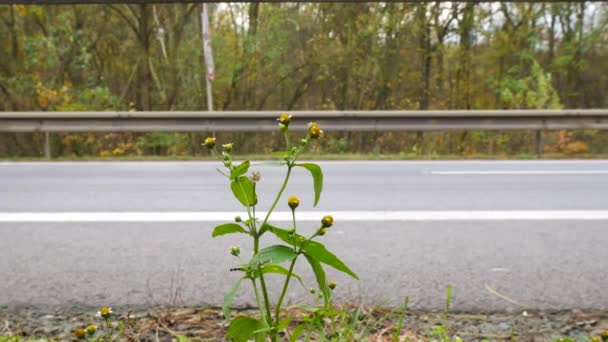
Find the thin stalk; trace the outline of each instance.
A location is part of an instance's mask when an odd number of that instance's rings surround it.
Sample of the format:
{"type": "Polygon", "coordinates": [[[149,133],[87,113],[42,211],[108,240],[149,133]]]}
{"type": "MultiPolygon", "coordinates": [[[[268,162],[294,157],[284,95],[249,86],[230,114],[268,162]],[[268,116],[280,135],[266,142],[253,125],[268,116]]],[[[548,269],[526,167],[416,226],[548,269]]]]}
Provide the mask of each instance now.
{"type": "MultiPolygon", "coordinates": [[[[256,300],[261,316],[265,321],[266,319],[266,317],[263,306],[261,304],[259,293],[255,279],[251,279],[253,287],[256,300]]],[[[269,326],[273,323],[271,322],[267,322],[268,326],[269,326]]]]}
{"type": "Polygon", "coordinates": [[[270,326],[272,324],[271,309],[267,289],[263,275],[261,271],[261,266],[260,268],[259,266],[258,271],[260,275],[260,281],[262,289],[266,311],[267,321],[270,322],[270,326]]]}
{"type": "Polygon", "coordinates": [[[291,172],[293,165],[289,164],[291,165],[288,165],[288,170],[285,177],[284,181],[279,192],[276,197],[267,214],[262,224],[262,227],[266,224],[272,212],[278,203],[288,183],[289,177],[290,179],[291,172]]]}
{"type": "Polygon", "coordinates": [[[293,228],[294,237],[293,242],[293,246],[294,252],[298,253],[297,252],[296,247],[296,238],[295,240],[296,232],[296,226],[295,211],[296,210],[292,209],[293,228]]]}
{"type": "Polygon", "coordinates": [[[289,282],[293,272],[293,269],[295,265],[297,258],[297,254],[292,261],[285,281],[281,294],[275,308],[275,313],[276,325],[278,326],[280,319],[280,311],[281,305],[289,285],[289,282]]]}

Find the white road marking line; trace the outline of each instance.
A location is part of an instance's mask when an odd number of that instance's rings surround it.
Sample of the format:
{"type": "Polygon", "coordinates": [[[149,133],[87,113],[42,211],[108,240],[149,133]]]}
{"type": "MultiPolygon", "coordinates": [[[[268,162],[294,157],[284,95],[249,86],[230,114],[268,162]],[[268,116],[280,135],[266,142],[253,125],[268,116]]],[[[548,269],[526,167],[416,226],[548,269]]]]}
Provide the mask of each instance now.
{"type": "MultiPolygon", "coordinates": [[[[334,211],[322,212],[304,211],[298,213],[298,220],[315,222],[325,215],[332,214],[337,221],[357,221],[368,222],[391,221],[504,221],[523,220],[608,220],[608,210],[475,210],[473,211],[334,211]]],[[[2,212],[0,216],[0,222],[221,222],[232,221],[235,216],[247,216],[242,212],[2,212]]],[[[274,212],[271,217],[271,221],[291,221],[291,212],[274,212]]]]}
{"type": "Polygon", "coordinates": [[[435,175],[597,175],[608,174],[608,170],[515,170],[493,171],[477,171],[469,170],[471,171],[464,170],[466,171],[431,171],[430,174],[435,175]]]}

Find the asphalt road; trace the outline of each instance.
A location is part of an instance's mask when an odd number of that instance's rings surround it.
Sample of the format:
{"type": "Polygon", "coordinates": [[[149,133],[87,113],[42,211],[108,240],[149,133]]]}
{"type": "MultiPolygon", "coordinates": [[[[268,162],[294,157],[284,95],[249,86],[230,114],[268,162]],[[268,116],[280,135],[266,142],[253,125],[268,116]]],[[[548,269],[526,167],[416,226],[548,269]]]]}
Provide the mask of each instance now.
{"type": "MultiPolygon", "coordinates": [[[[399,304],[406,295],[414,309],[442,309],[446,285],[453,284],[455,310],[608,309],[608,161],[534,161],[526,162],[324,162],[325,187],[319,207],[312,208],[312,180],[304,170],[298,170],[285,195],[297,194],[302,200],[303,223],[299,229],[311,230],[320,214],[333,213],[337,222],[325,239],[330,249],[343,258],[361,278],[357,283],[332,270],[328,275],[339,281],[338,299],[377,304],[399,304]]],[[[252,249],[244,237],[209,238],[211,230],[222,219],[228,220],[241,210],[229,192],[225,179],[215,171],[216,163],[151,162],[147,163],[0,163],[0,305],[86,304],[90,305],[159,304],[220,304],[224,293],[238,275],[227,271],[236,261],[227,254],[230,246],[238,243],[246,254],[252,249]]],[[[282,169],[272,166],[260,166],[261,180],[260,210],[268,207],[273,193],[280,185],[282,169]]],[[[291,303],[313,299],[294,282],[287,296],[291,303]]],[[[296,267],[308,285],[314,285],[313,278],[303,263],[296,267]]],[[[236,304],[254,304],[246,289],[237,297],[236,304]]],[[[281,226],[286,208],[284,204],[273,221],[281,226]]]]}

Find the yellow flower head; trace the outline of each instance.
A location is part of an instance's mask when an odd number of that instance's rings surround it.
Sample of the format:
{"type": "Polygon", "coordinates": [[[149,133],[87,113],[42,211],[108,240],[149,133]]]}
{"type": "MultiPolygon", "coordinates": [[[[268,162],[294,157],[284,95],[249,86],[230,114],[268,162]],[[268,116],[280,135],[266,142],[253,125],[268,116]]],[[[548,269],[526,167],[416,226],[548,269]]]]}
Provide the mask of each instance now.
{"type": "Polygon", "coordinates": [[[91,324],[92,325],[88,325],[85,330],[86,330],[86,332],[90,335],[94,335],[96,331],[96,327],[95,326],[91,324]]]}
{"type": "Polygon", "coordinates": [[[86,333],[84,329],[78,329],[74,331],[74,336],[79,339],[83,339],[85,337],[86,333]]]}
{"type": "Polygon", "coordinates": [[[332,290],[334,290],[336,288],[337,284],[335,280],[333,280],[328,283],[328,287],[332,290]]]}
{"type": "Polygon", "coordinates": [[[295,196],[290,196],[288,200],[288,206],[293,210],[295,210],[299,205],[299,199],[295,196]]]}
{"type": "Polygon", "coordinates": [[[328,215],[326,216],[324,216],[321,221],[322,223],[322,227],[327,228],[331,227],[334,223],[334,220],[332,216],[328,215]]]}
{"type": "Polygon", "coordinates": [[[287,127],[290,123],[291,121],[292,115],[291,115],[284,113],[283,115],[282,113],[278,119],[279,123],[287,127]]]}
{"type": "Polygon", "coordinates": [[[215,147],[216,139],[213,137],[208,137],[204,140],[204,144],[207,148],[211,149],[215,147]]]}
{"type": "Polygon", "coordinates": [[[111,316],[112,312],[112,309],[109,307],[102,307],[100,311],[96,314],[99,316],[105,319],[107,319],[111,316]]]}
{"type": "Polygon", "coordinates": [[[320,138],[323,134],[323,132],[320,128],[316,122],[312,122],[308,124],[309,128],[308,130],[311,137],[311,138],[316,139],[320,138]]]}

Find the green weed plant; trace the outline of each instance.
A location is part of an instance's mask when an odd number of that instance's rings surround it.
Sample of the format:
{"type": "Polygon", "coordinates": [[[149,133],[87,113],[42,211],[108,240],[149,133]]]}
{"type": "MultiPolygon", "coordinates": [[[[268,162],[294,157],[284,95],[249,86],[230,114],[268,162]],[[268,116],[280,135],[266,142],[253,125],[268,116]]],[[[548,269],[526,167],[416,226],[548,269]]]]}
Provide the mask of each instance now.
{"type": "Polygon", "coordinates": [[[293,145],[291,140],[289,127],[292,115],[284,114],[278,118],[278,126],[284,137],[286,149],[275,154],[283,158],[278,164],[285,168],[285,176],[281,187],[268,211],[263,216],[256,211],[258,202],[258,184],[261,178],[258,172],[250,172],[251,161],[246,161],[236,164],[233,160],[233,144],[223,144],[221,151],[216,144],[216,138],[210,137],[206,138],[204,144],[223,164],[226,171],[219,171],[227,180],[231,191],[235,198],[246,210],[247,218],[236,217],[234,221],[219,225],[212,231],[212,238],[232,234],[245,234],[250,236],[253,241],[253,253],[250,260],[243,262],[240,258],[240,248],[235,246],[230,251],[232,255],[239,257],[242,262],[231,270],[242,272],[242,276],[225,295],[223,307],[225,319],[229,321],[227,337],[235,342],[243,342],[252,339],[259,341],[278,341],[279,335],[290,323],[292,319],[288,314],[283,318],[281,309],[290,281],[294,278],[301,282],[301,277],[293,272],[298,259],[307,262],[315,276],[319,293],[323,300],[323,305],[313,310],[303,319],[303,323],[295,327],[291,337],[294,341],[306,331],[315,330],[322,334],[325,321],[337,316],[338,312],[333,311],[331,303],[332,293],[335,283],[328,282],[325,267],[329,266],[358,280],[357,275],[341,260],[324,246],[319,240],[329,232],[334,223],[333,217],[328,215],[320,218],[320,225],[312,235],[307,237],[299,233],[297,227],[297,211],[300,201],[296,196],[289,197],[286,204],[291,209],[292,223],[291,227],[281,228],[270,224],[271,215],[279,203],[290,180],[294,168],[304,168],[312,175],[315,207],[319,202],[323,187],[323,174],[320,166],[313,163],[300,163],[298,158],[312,143],[322,137],[323,132],[317,123],[309,123],[306,136],[293,145]],[[241,316],[232,317],[230,309],[234,298],[242,283],[249,283],[252,287],[259,310],[259,317],[241,316]],[[271,295],[266,280],[267,274],[278,274],[284,276],[284,283],[273,308],[271,304],[271,295]],[[262,237],[268,233],[279,239],[283,243],[267,246],[261,246],[262,237]]]}

